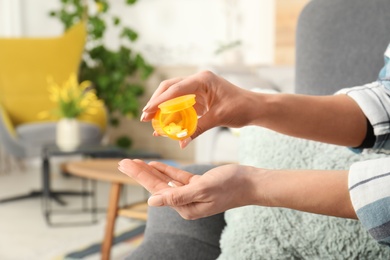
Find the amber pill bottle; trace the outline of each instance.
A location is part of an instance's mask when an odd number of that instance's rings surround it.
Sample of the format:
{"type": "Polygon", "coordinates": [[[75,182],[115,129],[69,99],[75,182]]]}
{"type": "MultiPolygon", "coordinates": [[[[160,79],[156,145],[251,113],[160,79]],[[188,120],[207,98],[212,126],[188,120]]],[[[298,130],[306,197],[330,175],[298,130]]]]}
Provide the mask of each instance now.
{"type": "Polygon", "coordinates": [[[158,107],[160,109],[156,112],[155,116],[152,120],[152,125],[154,129],[159,135],[168,137],[175,140],[181,140],[185,139],[189,137],[195,132],[197,124],[198,117],[196,111],[193,106],[196,102],[194,94],[181,96],[161,103],[158,107]]]}

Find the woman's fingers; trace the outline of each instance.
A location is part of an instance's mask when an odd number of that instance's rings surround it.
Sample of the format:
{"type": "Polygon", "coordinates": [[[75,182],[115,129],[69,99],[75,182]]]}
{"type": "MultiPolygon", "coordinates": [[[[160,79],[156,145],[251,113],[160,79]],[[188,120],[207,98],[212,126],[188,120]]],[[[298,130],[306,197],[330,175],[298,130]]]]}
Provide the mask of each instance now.
{"type": "Polygon", "coordinates": [[[144,114],[152,113],[153,114],[156,112],[157,108],[157,106],[164,101],[160,101],[156,102],[155,100],[158,99],[159,101],[159,97],[171,87],[177,83],[182,81],[184,79],[182,78],[172,78],[174,79],[170,79],[162,81],[158,87],[152,95],[149,101],[143,109],[144,114]]]}
{"type": "Polygon", "coordinates": [[[185,171],[156,161],[153,161],[148,164],[160,172],[164,174],[170,178],[172,180],[176,181],[185,185],[189,183],[192,177],[196,176],[186,171],[185,171]]]}
{"type": "MultiPolygon", "coordinates": [[[[137,159],[132,160],[128,159],[125,159],[119,162],[119,170],[137,181],[149,191],[153,193],[165,188],[170,187],[179,187],[184,185],[185,183],[168,175],[156,168],[148,164],[141,160],[137,159]]],[[[162,170],[165,167],[161,166],[162,170]]],[[[162,163],[158,164],[166,165],[162,163]]],[[[176,168],[170,167],[174,169],[176,168]]]]}
{"type": "MultiPolygon", "coordinates": [[[[168,184],[168,186],[173,187],[183,186],[184,184],[178,180],[172,178],[164,173],[153,167],[149,165],[143,161],[138,159],[133,160],[138,163],[142,166],[144,170],[148,171],[152,171],[150,173],[159,178],[164,182],[168,184]]],[[[164,165],[166,164],[160,163],[164,165]]]]}
{"type": "Polygon", "coordinates": [[[146,114],[154,114],[157,110],[157,106],[163,102],[170,99],[180,96],[189,94],[193,94],[197,95],[197,93],[201,84],[199,82],[199,77],[196,73],[195,75],[189,77],[183,78],[176,78],[163,81],[159,86],[150,99],[148,103],[142,111],[146,114]]]}
{"type": "Polygon", "coordinates": [[[121,161],[120,160],[118,169],[122,172],[134,179],[144,187],[152,194],[163,189],[169,188],[168,182],[170,181],[165,175],[165,178],[163,173],[156,174],[156,169],[153,168],[141,161],[134,161],[129,159],[125,159],[121,161]]]}
{"type": "Polygon", "coordinates": [[[215,74],[208,72],[201,72],[185,78],[175,78],[166,80],[161,83],[153,94],[146,106],[143,108],[143,112],[141,116],[140,121],[145,122],[152,120],[155,114],[158,109],[158,105],[167,100],[180,96],[190,94],[194,94],[197,96],[196,99],[197,104],[195,104],[195,108],[199,116],[203,115],[208,111],[209,101],[213,96],[213,88],[211,86],[215,80],[215,74]]]}

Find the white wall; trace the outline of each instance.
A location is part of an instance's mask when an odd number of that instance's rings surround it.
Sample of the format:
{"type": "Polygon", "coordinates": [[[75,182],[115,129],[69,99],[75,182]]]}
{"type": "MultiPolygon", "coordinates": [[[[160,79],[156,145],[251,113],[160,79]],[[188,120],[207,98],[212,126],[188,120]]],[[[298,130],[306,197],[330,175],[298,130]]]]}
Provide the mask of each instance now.
{"type": "MultiPolygon", "coordinates": [[[[113,12],[121,17],[123,22],[133,27],[141,35],[134,47],[143,53],[147,60],[156,65],[201,65],[220,62],[220,58],[213,53],[219,46],[233,40],[240,39],[242,43],[243,56],[245,63],[251,65],[268,64],[272,62],[274,54],[273,48],[274,44],[274,5],[273,0],[215,0],[211,1],[207,0],[139,0],[134,6],[128,7],[121,1],[111,1],[111,7],[113,12]],[[237,4],[232,11],[227,3],[237,4]]],[[[60,34],[62,30],[61,24],[55,19],[48,16],[49,11],[57,8],[60,0],[0,0],[0,35],[48,36],[60,34]]],[[[111,30],[107,36],[107,41],[113,48],[117,45],[115,41],[115,31],[111,30]]]]}
{"type": "Polygon", "coordinates": [[[21,14],[21,9],[20,0],[0,0],[0,36],[5,36],[9,37],[10,36],[18,36],[22,35],[21,14]]]}
{"type": "Polygon", "coordinates": [[[128,17],[125,22],[138,30],[141,36],[138,45],[152,63],[170,65],[175,64],[197,64],[212,63],[216,61],[215,51],[219,46],[237,38],[241,40],[244,53],[244,59],[248,64],[270,63],[273,59],[273,46],[274,42],[273,31],[273,7],[273,0],[243,0],[239,1],[225,0],[196,0],[191,1],[175,0],[141,0],[132,8],[124,8],[117,2],[112,8],[123,17],[128,17]],[[227,7],[226,2],[236,2],[233,12],[227,7]],[[239,30],[235,30],[236,23],[240,23],[239,30]]]}

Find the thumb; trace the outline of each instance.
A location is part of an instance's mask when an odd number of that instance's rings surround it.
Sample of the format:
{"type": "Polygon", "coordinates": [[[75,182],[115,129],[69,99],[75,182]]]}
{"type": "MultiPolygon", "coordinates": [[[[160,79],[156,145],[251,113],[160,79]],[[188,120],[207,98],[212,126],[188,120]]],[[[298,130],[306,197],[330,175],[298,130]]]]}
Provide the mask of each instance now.
{"type": "Polygon", "coordinates": [[[192,203],[193,201],[193,196],[191,190],[187,189],[186,190],[186,186],[182,186],[184,187],[173,188],[163,193],[159,194],[155,194],[151,196],[148,200],[148,205],[151,206],[180,206],[192,203]]]}

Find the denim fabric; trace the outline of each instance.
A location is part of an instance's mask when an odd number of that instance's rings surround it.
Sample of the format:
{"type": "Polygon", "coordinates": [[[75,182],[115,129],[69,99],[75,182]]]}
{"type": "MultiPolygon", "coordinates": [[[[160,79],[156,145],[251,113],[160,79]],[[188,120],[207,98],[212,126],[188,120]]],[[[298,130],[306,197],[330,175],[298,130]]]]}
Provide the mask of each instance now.
{"type": "Polygon", "coordinates": [[[378,82],[379,80],[381,84],[384,85],[387,91],[390,91],[390,44],[389,44],[385,52],[384,57],[384,66],[381,70],[378,77],[378,82]]]}

